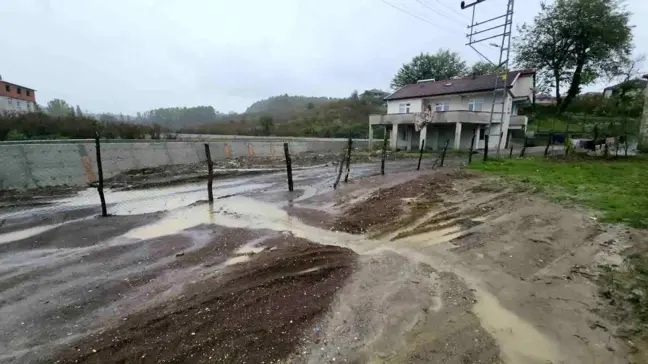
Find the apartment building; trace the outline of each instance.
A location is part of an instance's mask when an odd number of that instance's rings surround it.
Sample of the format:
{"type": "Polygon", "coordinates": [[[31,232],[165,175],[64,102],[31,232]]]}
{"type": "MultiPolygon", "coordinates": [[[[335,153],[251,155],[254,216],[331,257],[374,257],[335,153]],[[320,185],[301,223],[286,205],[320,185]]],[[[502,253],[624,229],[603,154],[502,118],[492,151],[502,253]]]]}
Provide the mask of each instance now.
{"type": "Polygon", "coordinates": [[[30,112],[36,110],[36,101],[35,90],[30,88],[13,83],[5,81],[0,76],[0,112],[30,112]]]}

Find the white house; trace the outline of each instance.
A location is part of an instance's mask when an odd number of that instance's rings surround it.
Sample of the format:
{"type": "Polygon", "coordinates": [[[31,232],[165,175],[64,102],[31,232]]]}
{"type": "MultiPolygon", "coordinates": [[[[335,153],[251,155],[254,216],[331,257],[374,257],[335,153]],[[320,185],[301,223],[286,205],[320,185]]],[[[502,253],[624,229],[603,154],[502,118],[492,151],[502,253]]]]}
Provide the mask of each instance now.
{"type": "Polygon", "coordinates": [[[370,115],[369,122],[370,146],[373,141],[373,127],[383,126],[390,130],[390,149],[417,150],[424,139],[427,148],[437,149],[442,147],[448,139],[449,147],[459,149],[470,148],[472,137],[476,135],[475,149],[484,149],[484,135],[489,134],[489,149],[497,149],[502,134],[501,148],[506,148],[512,131],[519,130],[523,134],[529,119],[525,116],[517,116],[517,110],[520,105],[533,102],[535,78],[535,70],[527,69],[509,72],[505,75],[475,75],[448,80],[422,80],[415,84],[405,86],[385,98],[388,107],[387,114],[370,115]],[[490,131],[488,127],[491,119],[492,99],[495,94],[495,106],[490,131]]]}

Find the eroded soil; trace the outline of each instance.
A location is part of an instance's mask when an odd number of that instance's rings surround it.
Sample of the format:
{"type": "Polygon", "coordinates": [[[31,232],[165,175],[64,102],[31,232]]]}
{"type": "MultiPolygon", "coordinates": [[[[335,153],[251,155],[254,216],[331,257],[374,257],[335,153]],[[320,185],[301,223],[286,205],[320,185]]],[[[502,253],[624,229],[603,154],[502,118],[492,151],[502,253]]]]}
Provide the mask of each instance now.
{"type": "Polygon", "coordinates": [[[210,206],[200,203],[161,212],[110,218],[111,227],[100,226],[88,216],[19,239],[22,227],[34,227],[34,220],[9,221],[11,233],[0,252],[0,353],[0,362],[76,362],[99,363],[136,362],[308,363],[630,363],[631,342],[617,335],[617,327],[599,294],[598,278],[601,264],[620,264],[623,252],[634,244],[647,242],[642,231],[598,223],[593,212],[557,205],[501,180],[485,178],[450,169],[431,172],[405,172],[355,179],[334,191],[329,186],[334,177],[297,179],[300,190],[293,194],[279,193],[264,180],[255,181],[262,190],[217,200],[210,206]]]}

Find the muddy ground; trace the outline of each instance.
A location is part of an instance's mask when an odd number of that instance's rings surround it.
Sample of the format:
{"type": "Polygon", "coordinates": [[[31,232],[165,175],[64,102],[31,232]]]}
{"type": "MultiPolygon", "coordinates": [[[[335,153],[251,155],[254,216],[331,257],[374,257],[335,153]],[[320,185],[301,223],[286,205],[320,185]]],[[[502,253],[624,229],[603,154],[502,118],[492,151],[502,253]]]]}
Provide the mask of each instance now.
{"type": "Polygon", "coordinates": [[[390,163],[386,177],[377,175],[377,166],[369,165],[355,169],[351,181],[334,191],[335,166],[299,171],[295,176],[295,193],[286,192],[283,174],[251,176],[215,184],[217,199],[211,206],[202,202],[204,191],[191,185],[144,191],[113,192],[109,210],[118,215],[105,219],[96,218],[96,202],[84,195],[35,209],[2,211],[0,232],[0,363],[70,362],[105,363],[131,362],[308,363],[629,363],[634,343],[616,335],[617,325],[607,318],[597,283],[600,264],[619,264],[624,249],[647,239],[642,231],[598,223],[593,212],[556,205],[505,181],[473,175],[456,169],[458,163],[437,171],[415,171],[415,160],[390,163]]]}

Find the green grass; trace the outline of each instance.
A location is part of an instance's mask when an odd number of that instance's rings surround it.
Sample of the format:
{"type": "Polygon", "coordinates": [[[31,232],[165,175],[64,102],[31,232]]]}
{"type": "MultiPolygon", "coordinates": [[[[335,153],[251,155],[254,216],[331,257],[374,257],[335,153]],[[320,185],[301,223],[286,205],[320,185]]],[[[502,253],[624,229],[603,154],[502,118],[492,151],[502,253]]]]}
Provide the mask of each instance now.
{"type": "Polygon", "coordinates": [[[648,227],[648,159],[637,157],[636,158],[613,160],[555,161],[538,158],[492,161],[484,163],[473,163],[468,167],[471,169],[508,177],[534,187],[554,200],[580,204],[601,211],[608,222],[624,223],[633,227],[644,228],[648,227]]]}

